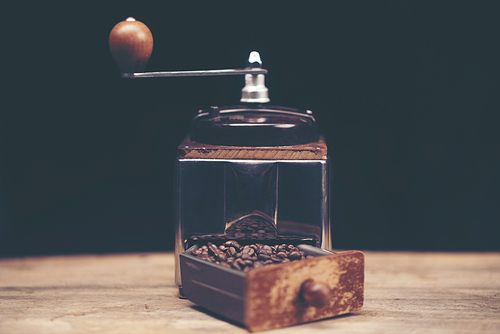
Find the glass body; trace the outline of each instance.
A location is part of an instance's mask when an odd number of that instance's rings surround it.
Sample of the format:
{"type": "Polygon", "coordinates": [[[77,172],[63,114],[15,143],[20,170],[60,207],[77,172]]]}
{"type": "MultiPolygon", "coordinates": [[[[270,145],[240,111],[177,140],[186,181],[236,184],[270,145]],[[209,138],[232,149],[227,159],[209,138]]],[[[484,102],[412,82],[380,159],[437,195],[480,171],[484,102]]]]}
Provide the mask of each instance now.
{"type": "MultiPolygon", "coordinates": [[[[265,242],[269,244],[288,242],[306,243],[320,248],[331,249],[329,210],[329,167],[327,149],[323,139],[318,135],[316,124],[311,112],[281,107],[255,106],[202,109],[194,118],[190,134],[179,147],[176,163],[176,241],[175,246],[176,258],[189,247],[201,241],[235,239],[265,242]]],[[[176,273],[176,284],[182,285],[178,263],[176,273]]]]}

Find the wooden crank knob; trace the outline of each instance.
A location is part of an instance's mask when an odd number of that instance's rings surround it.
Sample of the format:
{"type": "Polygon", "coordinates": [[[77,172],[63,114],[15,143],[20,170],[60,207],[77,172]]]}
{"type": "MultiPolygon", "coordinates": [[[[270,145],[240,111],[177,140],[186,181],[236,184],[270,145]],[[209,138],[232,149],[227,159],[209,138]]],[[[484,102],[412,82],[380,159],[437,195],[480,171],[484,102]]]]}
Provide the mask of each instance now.
{"type": "Polygon", "coordinates": [[[143,72],[152,52],[153,46],[153,37],[151,32],[145,24],[130,17],[124,21],[120,22],[114,26],[109,36],[109,45],[111,53],[121,72],[124,73],[128,73],[143,72]]]}
{"type": "Polygon", "coordinates": [[[331,291],[329,287],[324,284],[315,282],[311,279],[307,279],[302,285],[300,290],[301,296],[305,302],[307,304],[314,307],[318,308],[322,308],[329,305],[331,297],[331,291]]]}

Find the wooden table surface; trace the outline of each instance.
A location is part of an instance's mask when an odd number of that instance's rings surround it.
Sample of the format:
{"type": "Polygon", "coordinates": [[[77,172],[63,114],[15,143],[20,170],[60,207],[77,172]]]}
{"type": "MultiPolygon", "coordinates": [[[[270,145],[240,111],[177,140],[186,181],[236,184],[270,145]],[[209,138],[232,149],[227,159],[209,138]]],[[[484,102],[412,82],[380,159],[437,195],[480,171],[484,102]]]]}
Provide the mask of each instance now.
{"type": "MultiPolygon", "coordinates": [[[[206,313],[190,301],[179,299],[174,281],[174,256],[170,253],[87,255],[0,259],[0,333],[222,333],[248,333],[245,329],[206,313]]],[[[365,304],[361,311],[352,314],[292,327],[273,330],[265,333],[475,333],[500,333],[500,253],[424,253],[402,252],[365,252],[365,304]]]]}

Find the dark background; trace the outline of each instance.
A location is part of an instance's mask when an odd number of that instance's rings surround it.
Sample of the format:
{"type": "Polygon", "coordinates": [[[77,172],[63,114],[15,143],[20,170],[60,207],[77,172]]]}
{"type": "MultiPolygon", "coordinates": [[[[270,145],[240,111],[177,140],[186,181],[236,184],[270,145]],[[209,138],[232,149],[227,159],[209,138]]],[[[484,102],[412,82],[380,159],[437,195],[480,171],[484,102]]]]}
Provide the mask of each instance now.
{"type": "Polygon", "coordinates": [[[122,80],[108,50],[108,35],[114,25],[130,15],[150,26],[156,42],[147,70],[242,68],[251,50],[258,50],[269,73],[265,78],[273,104],[313,110],[328,144],[333,166],[332,229],[334,247],[352,249],[466,250],[499,250],[500,192],[499,24],[494,2],[386,1],[342,1],[319,5],[314,2],[244,2],[94,1],[76,2],[4,1],[0,7],[2,80],[0,122],[0,256],[94,252],[164,251],[173,249],[173,168],[176,147],[187,133],[191,116],[198,108],[238,103],[243,77],[122,80]]]}

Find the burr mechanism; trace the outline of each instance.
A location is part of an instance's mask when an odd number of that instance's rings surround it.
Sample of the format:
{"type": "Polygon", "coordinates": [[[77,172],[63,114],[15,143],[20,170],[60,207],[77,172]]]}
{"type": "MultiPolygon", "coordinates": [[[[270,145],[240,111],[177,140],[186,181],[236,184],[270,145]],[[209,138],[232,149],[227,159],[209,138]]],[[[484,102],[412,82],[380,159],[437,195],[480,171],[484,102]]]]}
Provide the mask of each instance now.
{"type": "Polygon", "coordinates": [[[175,250],[176,268],[175,279],[181,295],[206,308],[244,325],[252,331],[266,330],[320,319],[359,310],[363,303],[364,259],[362,252],[351,251],[335,254],[331,252],[331,238],[329,204],[329,185],[330,169],[328,151],[324,138],[320,134],[312,111],[269,105],[269,94],[265,82],[266,71],[258,52],[251,51],[245,69],[143,72],[153,48],[152,34],[144,24],[130,18],[114,27],[110,35],[110,50],[122,73],[122,78],[133,79],[167,77],[243,75],[245,84],[241,91],[241,105],[215,106],[199,110],[193,116],[190,132],[177,148],[175,171],[175,250]]]}

